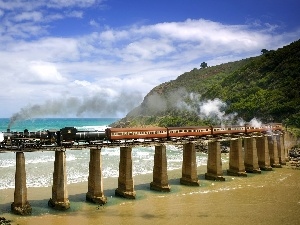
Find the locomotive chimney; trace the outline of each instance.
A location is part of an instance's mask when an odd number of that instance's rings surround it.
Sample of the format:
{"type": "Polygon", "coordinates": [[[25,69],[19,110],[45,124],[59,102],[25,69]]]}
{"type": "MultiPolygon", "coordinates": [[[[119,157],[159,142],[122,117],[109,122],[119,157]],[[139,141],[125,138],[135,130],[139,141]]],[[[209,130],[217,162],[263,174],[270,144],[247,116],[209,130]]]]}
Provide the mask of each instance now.
{"type": "Polygon", "coordinates": [[[7,128],[7,132],[10,133],[10,128],[7,128]]]}

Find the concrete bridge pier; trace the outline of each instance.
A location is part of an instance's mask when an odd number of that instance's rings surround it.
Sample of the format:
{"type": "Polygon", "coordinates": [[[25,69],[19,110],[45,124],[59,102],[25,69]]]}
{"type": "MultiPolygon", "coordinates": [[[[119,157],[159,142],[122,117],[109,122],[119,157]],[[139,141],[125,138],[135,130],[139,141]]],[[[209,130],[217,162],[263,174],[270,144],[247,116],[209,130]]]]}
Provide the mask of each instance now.
{"type": "Polygon", "coordinates": [[[11,209],[13,213],[20,215],[26,215],[31,214],[32,210],[31,206],[27,200],[27,195],[26,178],[25,161],[25,157],[23,152],[16,152],[16,163],[15,182],[14,201],[11,205],[11,209]]]}
{"type": "Polygon", "coordinates": [[[107,203],[107,199],[104,195],[103,188],[102,165],[101,149],[90,149],[90,159],[89,166],[88,187],[88,191],[86,195],[86,200],[95,203],[102,205],[106,203],[107,203]]]}
{"type": "Polygon", "coordinates": [[[205,173],[205,179],[210,180],[214,180],[225,181],[225,179],[223,176],[222,164],[221,157],[220,142],[216,141],[217,140],[213,140],[208,142],[208,156],[207,169],[207,173],[205,173]]]}
{"type": "Polygon", "coordinates": [[[285,154],[287,163],[289,160],[289,150],[298,143],[297,138],[289,132],[287,131],[285,131],[284,134],[284,148],[286,149],[285,154]]]}
{"type": "Polygon", "coordinates": [[[272,169],[270,162],[270,157],[268,144],[268,140],[266,136],[258,136],[260,137],[256,137],[256,143],[258,158],[258,163],[261,170],[269,171],[273,170],[272,169]]]}
{"type": "Polygon", "coordinates": [[[150,183],[150,189],[153,190],[165,192],[170,192],[170,188],[171,189],[168,183],[167,166],[166,147],[165,145],[156,145],[155,148],[154,162],[153,173],[153,182],[150,183]]]}
{"type": "Polygon", "coordinates": [[[276,136],[277,143],[278,153],[279,159],[279,163],[282,165],[286,165],[286,156],[284,144],[284,138],[283,134],[280,134],[276,136]]]}
{"type": "Polygon", "coordinates": [[[256,139],[253,137],[245,137],[244,140],[244,150],[245,154],[244,158],[245,168],[246,171],[252,173],[261,173],[261,171],[258,163],[257,148],[256,143],[256,139]]]}
{"type": "Polygon", "coordinates": [[[194,186],[199,186],[199,182],[197,173],[197,169],[196,156],[195,144],[190,142],[183,145],[183,153],[182,172],[182,178],[180,179],[180,183],[185,185],[194,186]]]}
{"type": "Polygon", "coordinates": [[[132,154],[132,148],[130,147],[120,147],[120,155],[119,170],[118,187],[115,191],[115,195],[118,196],[131,199],[135,199],[136,193],[134,189],[134,185],[132,173],[132,157],[131,152],[132,154]]]}
{"type": "Polygon", "coordinates": [[[68,198],[67,183],[66,162],[66,152],[64,151],[55,151],[55,157],[54,168],[53,179],[52,194],[52,198],[48,201],[48,205],[53,208],[55,209],[62,210],[66,210],[70,208],[70,203],[68,198]]]}
{"type": "Polygon", "coordinates": [[[242,146],[242,139],[238,138],[234,138],[236,139],[231,139],[230,144],[229,166],[229,168],[227,171],[227,174],[233,176],[247,176],[245,169],[244,161],[243,157],[242,146]]]}
{"type": "Polygon", "coordinates": [[[278,135],[272,135],[268,136],[268,144],[270,156],[270,162],[272,167],[276,168],[280,168],[283,166],[281,166],[279,161],[278,150],[276,136],[278,135]]]}

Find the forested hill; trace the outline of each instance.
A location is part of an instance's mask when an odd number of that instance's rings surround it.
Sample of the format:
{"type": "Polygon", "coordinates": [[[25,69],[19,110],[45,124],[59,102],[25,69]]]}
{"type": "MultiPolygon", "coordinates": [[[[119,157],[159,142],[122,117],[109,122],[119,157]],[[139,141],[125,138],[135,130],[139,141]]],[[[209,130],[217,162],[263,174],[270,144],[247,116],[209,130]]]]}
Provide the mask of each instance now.
{"type": "Polygon", "coordinates": [[[197,69],[196,68],[179,76],[177,79],[162,84],[156,87],[148,93],[141,105],[129,112],[127,116],[116,123],[114,126],[146,126],[150,125],[165,126],[202,125],[208,124],[225,123],[235,123],[239,120],[249,121],[255,117],[263,122],[282,122],[288,125],[300,127],[300,40],[277,50],[263,50],[260,56],[223,64],[216,66],[197,69]]]}

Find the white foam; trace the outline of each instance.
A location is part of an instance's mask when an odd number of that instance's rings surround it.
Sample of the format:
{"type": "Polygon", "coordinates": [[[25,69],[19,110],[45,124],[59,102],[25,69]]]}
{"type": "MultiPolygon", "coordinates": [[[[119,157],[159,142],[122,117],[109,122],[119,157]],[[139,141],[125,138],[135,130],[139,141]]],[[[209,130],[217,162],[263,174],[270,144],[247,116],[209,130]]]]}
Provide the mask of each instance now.
{"type": "Polygon", "coordinates": [[[42,158],[29,159],[25,160],[25,163],[26,165],[31,164],[38,164],[50,162],[54,162],[54,157],[40,157],[42,158]]]}
{"type": "MultiPolygon", "coordinates": [[[[27,180],[27,187],[39,187],[52,186],[53,180],[53,171],[55,156],[54,152],[48,152],[35,152],[25,153],[26,170],[27,180]]],[[[90,155],[88,150],[84,150],[80,151],[66,151],[67,167],[67,183],[77,183],[85,181],[88,179],[90,155]]],[[[154,157],[154,147],[138,147],[133,149],[132,153],[133,161],[133,176],[141,174],[146,174],[153,173],[154,157]]],[[[102,174],[104,178],[113,177],[119,177],[120,147],[114,148],[104,148],[101,150],[102,158],[102,174]]],[[[15,153],[2,153],[0,160],[0,167],[2,170],[0,178],[0,189],[14,188],[15,158],[15,153]]],[[[171,146],[167,145],[167,160],[168,170],[182,169],[182,151],[175,146],[171,146]]],[[[197,153],[197,166],[204,165],[207,163],[207,155],[197,153]]]]}
{"type": "Polygon", "coordinates": [[[4,140],[4,135],[1,131],[0,133],[0,142],[3,142],[4,140]]]}
{"type": "Polygon", "coordinates": [[[11,167],[15,167],[15,164],[16,166],[15,160],[11,159],[3,159],[5,160],[0,160],[0,167],[4,168],[11,167]]]}

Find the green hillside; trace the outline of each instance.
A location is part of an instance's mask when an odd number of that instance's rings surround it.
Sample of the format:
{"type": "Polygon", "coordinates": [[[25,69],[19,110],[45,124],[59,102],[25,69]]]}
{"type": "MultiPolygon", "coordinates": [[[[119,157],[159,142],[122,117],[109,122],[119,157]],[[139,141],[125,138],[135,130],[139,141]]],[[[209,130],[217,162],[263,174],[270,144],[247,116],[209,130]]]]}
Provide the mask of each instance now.
{"type": "Polygon", "coordinates": [[[116,123],[114,126],[139,126],[143,125],[172,126],[199,125],[225,123],[235,123],[239,120],[249,121],[254,117],[264,122],[282,122],[287,125],[300,126],[300,40],[299,40],[275,51],[263,51],[262,55],[256,57],[205,68],[194,69],[181,75],[176,79],[162,84],[154,88],[149,92],[140,106],[129,112],[127,116],[116,123]],[[209,104],[219,104],[221,114],[203,115],[203,110],[209,104]]]}

